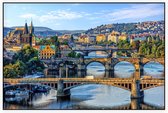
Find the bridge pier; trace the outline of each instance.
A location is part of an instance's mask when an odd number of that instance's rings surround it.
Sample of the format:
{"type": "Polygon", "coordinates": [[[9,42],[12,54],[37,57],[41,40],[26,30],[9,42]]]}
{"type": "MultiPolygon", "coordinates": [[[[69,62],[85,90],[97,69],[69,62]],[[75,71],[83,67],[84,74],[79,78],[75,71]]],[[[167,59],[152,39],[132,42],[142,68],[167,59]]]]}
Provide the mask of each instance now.
{"type": "Polygon", "coordinates": [[[111,65],[107,63],[105,65],[105,77],[108,78],[114,78],[114,67],[111,67],[111,65]]]}
{"type": "Polygon", "coordinates": [[[142,103],[142,99],[131,99],[131,105],[130,103],[131,110],[139,110],[140,108],[140,104],[142,103]]]}
{"type": "Polygon", "coordinates": [[[140,69],[139,70],[140,76],[141,78],[144,74],[144,69],[142,68],[144,68],[143,64],[140,64],[140,69]]]}
{"type": "Polygon", "coordinates": [[[86,76],[86,70],[85,66],[86,68],[85,63],[81,63],[77,65],[78,69],[77,68],[78,72],[77,73],[79,78],[82,78],[86,76]]]}
{"type": "Polygon", "coordinates": [[[143,91],[140,90],[140,80],[138,80],[134,79],[132,84],[131,87],[131,99],[139,99],[143,97],[144,96],[143,91]]]}
{"type": "Polygon", "coordinates": [[[144,68],[143,70],[144,66],[143,61],[143,57],[140,57],[139,60],[139,67],[140,77],[144,75],[144,68]]]}
{"type": "Polygon", "coordinates": [[[86,56],[88,56],[89,52],[90,51],[85,51],[84,54],[86,56]]]}
{"type": "Polygon", "coordinates": [[[65,71],[64,66],[60,66],[59,69],[59,78],[62,78],[64,75],[64,69],[65,71]]]}
{"type": "Polygon", "coordinates": [[[70,90],[65,90],[64,85],[64,81],[62,80],[58,80],[57,85],[57,98],[58,100],[69,99],[70,97],[70,90]]]}

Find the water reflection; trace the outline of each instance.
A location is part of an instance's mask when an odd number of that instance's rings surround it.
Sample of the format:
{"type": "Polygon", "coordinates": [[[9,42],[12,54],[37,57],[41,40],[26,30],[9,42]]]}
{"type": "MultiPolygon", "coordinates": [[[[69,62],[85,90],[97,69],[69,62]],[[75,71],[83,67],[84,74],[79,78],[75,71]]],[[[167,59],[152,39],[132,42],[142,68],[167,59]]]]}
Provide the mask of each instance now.
{"type": "MultiPolygon", "coordinates": [[[[57,101],[56,94],[56,90],[52,89],[49,92],[45,93],[38,93],[30,97],[29,101],[25,102],[29,104],[20,104],[4,102],[4,109],[164,109],[164,86],[154,88],[150,89],[144,91],[144,98],[142,102],[139,101],[141,100],[131,100],[130,97],[130,92],[126,90],[119,88],[111,86],[104,85],[88,84],[71,89],[71,99],[66,101],[57,101]]],[[[127,62],[120,62],[122,63],[118,63],[115,67],[115,77],[131,77],[135,70],[134,66],[131,64],[127,62]]],[[[144,72],[154,77],[163,77],[164,73],[164,68],[163,66],[158,64],[159,63],[149,63],[144,66],[144,72]]],[[[93,75],[96,77],[103,77],[105,73],[105,68],[102,64],[97,62],[92,62],[94,63],[90,63],[87,67],[87,75],[95,74],[93,75]]],[[[90,53],[89,55],[90,55],[94,53],[90,53]]]]}
{"type": "Polygon", "coordinates": [[[114,76],[118,78],[128,78],[132,77],[135,71],[135,68],[131,63],[123,61],[124,62],[119,62],[119,63],[115,65],[114,70],[115,70],[114,73],[115,75],[114,76]]]}
{"type": "Polygon", "coordinates": [[[29,105],[23,104],[9,103],[5,102],[4,105],[4,109],[164,109],[164,87],[159,87],[148,90],[145,91],[145,96],[143,101],[137,100],[138,99],[132,100],[130,98],[130,92],[126,90],[119,88],[111,86],[103,85],[92,84],[88,84],[88,85],[79,86],[75,88],[71,89],[71,99],[66,101],[57,101],[56,94],[56,90],[51,89],[48,93],[38,93],[36,94],[28,101],[29,105]]]}
{"type": "Polygon", "coordinates": [[[94,76],[96,78],[100,78],[104,77],[105,73],[105,69],[104,65],[98,62],[93,62],[91,63],[86,67],[87,71],[87,76],[94,76]]]}
{"type": "Polygon", "coordinates": [[[153,77],[157,78],[164,77],[164,66],[159,63],[155,62],[151,62],[147,63],[144,67],[144,74],[147,75],[153,76],[153,77]]]}

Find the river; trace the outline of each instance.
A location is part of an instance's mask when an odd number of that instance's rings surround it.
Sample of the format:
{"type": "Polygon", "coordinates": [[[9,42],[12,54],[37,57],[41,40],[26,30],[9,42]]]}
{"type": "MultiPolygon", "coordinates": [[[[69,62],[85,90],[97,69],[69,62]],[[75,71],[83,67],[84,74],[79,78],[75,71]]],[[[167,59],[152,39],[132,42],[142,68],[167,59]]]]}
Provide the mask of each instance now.
{"type": "MultiPolygon", "coordinates": [[[[105,85],[89,84],[90,85],[85,85],[81,86],[71,89],[71,99],[66,101],[57,101],[56,93],[57,91],[53,89],[51,89],[48,93],[44,93],[36,94],[36,95],[32,97],[31,101],[25,102],[29,104],[30,105],[24,104],[26,105],[20,104],[13,104],[5,102],[4,105],[4,109],[164,109],[165,98],[164,97],[165,92],[164,91],[164,86],[162,86],[154,88],[149,89],[144,91],[144,95],[145,95],[142,103],[136,102],[135,101],[130,99],[130,92],[126,90],[119,88],[105,85]]],[[[122,63],[118,63],[115,67],[115,77],[126,78],[130,78],[135,71],[135,70],[133,65],[127,62],[120,62],[122,63]]],[[[164,66],[158,63],[151,62],[151,63],[146,64],[144,67],[144,72],[146,75],[150,75],[156,78],[163,78],[164,76],[164,66]]],[[[96,77],[103,77],[105,73],[105,69],[103,65],[97,62],[92,62],[94,63],[90,63],[87,67],[87,75],[93,75],[96,77]]],[[[98,55],[96,57],[100,57],[106,54],[102,53],[94,53],[94,52],[88,55],[91,57],[95,57],[94,55],[98,55]]]]}

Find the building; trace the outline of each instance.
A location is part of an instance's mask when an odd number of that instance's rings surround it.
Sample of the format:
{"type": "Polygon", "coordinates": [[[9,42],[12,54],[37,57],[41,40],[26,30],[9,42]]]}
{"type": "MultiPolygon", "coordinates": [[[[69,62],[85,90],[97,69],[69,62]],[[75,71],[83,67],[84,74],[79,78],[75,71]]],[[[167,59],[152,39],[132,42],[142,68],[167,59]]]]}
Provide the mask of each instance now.
{"type": "Polygon", "coordinates": [[[20,46],[11,46],[13,47],[8,47],[10,48],[6,47],[6,51],[11,52],[17,52],[23,48],[20,46]]]}
{"type": "Polygon", "coordinates": [[[29,44],[30,46],[35,45],[35,40],[34,29],[32,21],[31,22],[29,29],[28,28],[27,23],[25,23],[25,26],[21,28],[15,28],[15,30],[9,32],[5,38],[4,39],[4,44],[7,45],[11,45],[9,46],[13,45],[17,45],[17,46],[25,44],[29,44]]]}
{"type": "Polygon", "coordinates": [[[51,57],[55,55],[55,45],[42,45],[41,47],[40,45],[39,54],[39,58],[42,59],[51,59],[51,57]]]}
{"type": "Polygon", "coordinates": [[[89,36],[87,35],[81,35],[80,37],[79,35],[78,41],[82,43],[89,43],[89,36]]]}
{"type": "Polygon", "coordinates": [[[69,34],[65,34],[61,37],[63,40],[67,40],[71,38],[71,35],[69,34]]]}
{"type": "Polygon", "coordinates": [[[113,32],[108,35],[108,39],[106,40],[111,41],[117,43],[118,43],[119,39],[119,32],[113,31],[111,31],[113,32]]]}
{"type": "Polygon", "coordinates": [[[106,41],[106,36],[103,34],[98,34],[96,37],[96,42],[99,42],[106,41]]]}
{"type": "Polygon", "coordinates": [[[139,42],[143,41],[147,41],[151,38],[148,38],[144,36],[143,36],[136,34],[138,35],[132,34],[129,39],[130,40],[130,44],[132,44],[132,42],[137,41],[141,41],[139,42]]]}
{"type": "Polygon", "coordinates": [[[122,33],[119,37],[118,36],[119,40],[127,40],[127,35],[124,33],[122,33]]]}
{"type": "Polygon", "coordinates": [[[90,36],[89,38],[89,42],[92,43],[94,43],[96,40],[96,36],[90,36]]]}

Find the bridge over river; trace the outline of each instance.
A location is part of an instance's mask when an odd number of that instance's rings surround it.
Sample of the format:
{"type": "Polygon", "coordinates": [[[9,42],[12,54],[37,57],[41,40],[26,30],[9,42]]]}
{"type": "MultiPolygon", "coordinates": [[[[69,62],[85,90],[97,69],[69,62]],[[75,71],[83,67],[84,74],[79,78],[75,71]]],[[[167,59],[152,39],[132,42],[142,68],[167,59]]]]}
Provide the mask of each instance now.
{"type": "MultiPolygon", "coordinates": [[[[102,64],[105,68],[105,77],[108,78],[114,78],[114,69],[115,65],[119,63],[120,62],[125,61],[131,63],[135,68],[137,74],[138,72],[141,77],[144,73],[144,65],[150,62],[157,62],[163,65],[165,64],[165,59],[163,58],[131,58],[115,58],[108,57],[104,58],[58,58],[50,60],[42,60],[44,63],[48,65],[48,68],[46,70],[46,75],[50,75],[49,71],[47,70],[53,69],[54,65],[51,64],[55,64],[57,69],[58,69],[60,73],[65,73],[64,71],[67,70],[68,72],[68,68],[66,66],[66,61],[69,62],[71,62],[76,66],[77,72],[78,77],[85,77],[86,75],[87,66],[91,63],[94,62],[98,62],[102,64]]],[[[68,77],[70,75],[67,73],[66,77],[68,77]]],[[[62,75],[64,74],[60,74],[62,75]]]]}
{"type": "Polygon", "coordinates": [[[28,85],[36,84],[47,85],[53,88],[57,89],[57,97],[65,97],[70,96],[70,89],[71,89],[78,86],[86,84],[100,84],[112,86],[118,87],[123,89],[128,90],[131,92],[131,98],[139,98],[143,97],[143,92],[144,90],[160,86],[162,86],[165,84],[165,80],[155,79],[154,78],[149,80],[142,79],[128,78],[112,78],[104,79],[106,78],[100,79],[95,79],[77,78],[22,78],[18,79],[4,79],[4,91],[11,90],[9,89],[14,89],[20,87],[31,87],[28,85]]]}

